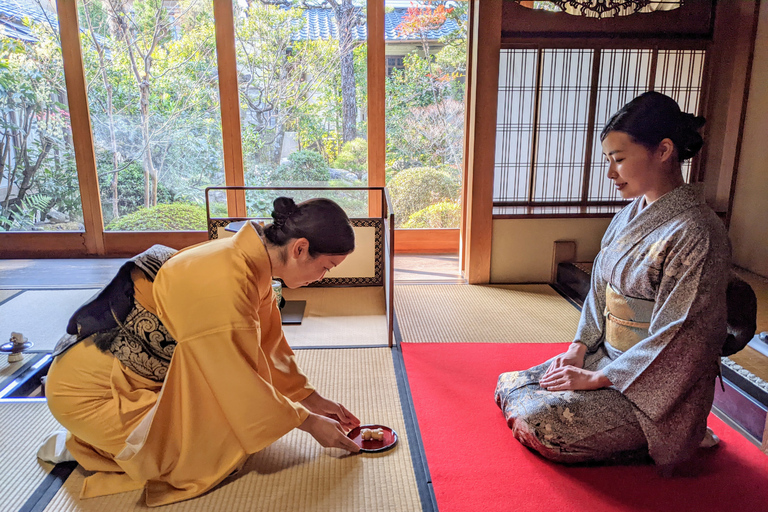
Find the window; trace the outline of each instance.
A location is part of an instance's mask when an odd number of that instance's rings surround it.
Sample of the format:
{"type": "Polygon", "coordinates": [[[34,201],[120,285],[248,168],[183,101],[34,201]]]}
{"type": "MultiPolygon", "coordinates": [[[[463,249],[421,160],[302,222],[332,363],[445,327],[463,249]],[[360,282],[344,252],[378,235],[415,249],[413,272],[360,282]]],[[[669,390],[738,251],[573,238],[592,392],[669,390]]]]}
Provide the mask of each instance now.
{"type": "MultiPolygon", "coordinates": [[[[536,48],[508,48],[501,51],[500,66],[494,198],[494,206],[554,206],[563,205],[592,206],[621,204],[621,200],[606,179],[599,134],[610,115],[634,97],[647,90],[656,90],[672,96],[688,112],[699,111],[705,50],[640,48],[626,49],[569,49],[542,47],[536,48]]],[[[688,162],[684,169],[686,180],[690,180],[691,166],[688,162]]]]}
{"type": "Polygon", "coordinates": [[[161,231],[206,229],[204,198],[205,186],[224,184],[220,109],[214,25],[210,0],[191,0],[183,2],[156,0],[128,3],[99,0],[86,0],[80,3],[79,16],[83,61],[88,87],[88,96],[105,231],[161,231]]]}
{"type": "Polygon", "coordinates": [[[56,14],[45,10],[38,4],[10,0],[2,9],[3,24],[0,30],[0,231],[83,231],[83,216],[75,160],[56,14]]]}
{"type": "MultiPolygon", "coordinates": [[[[291,2],[282,6],[256,1],[246,3],[234,1],[235,43],[238,70],[244,174],[246,186],[322,186],[345,187],[366,186],[368,182],[367,149],[367,127],[363,115],[367,109],[367,67],[366,10],[360,2],[315,0],[307,2],[291,2]]],[[[336,192],[326,194],[343,206],[350,216],[367,216],[367,192],[336,192]]],[[[248,191],[245,199],[249,216],[269,216],[275,193],[248,191]]],[[[313,197],[317,191],[290,192],[297,201],[313,197]]]]}

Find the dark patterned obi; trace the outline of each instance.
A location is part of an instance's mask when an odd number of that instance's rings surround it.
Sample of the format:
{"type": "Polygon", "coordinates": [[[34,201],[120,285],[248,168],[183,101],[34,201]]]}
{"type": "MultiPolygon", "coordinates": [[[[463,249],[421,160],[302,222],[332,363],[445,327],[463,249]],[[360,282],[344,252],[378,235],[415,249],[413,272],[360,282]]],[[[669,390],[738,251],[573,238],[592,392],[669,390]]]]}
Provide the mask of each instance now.
{"type": "Polygon", "coordinates": [[[623,352],[627,350],[649,336],[649,328],[655,304],[655,301],[624,296],[616,291],[609,283],[606,288],[606,305],[604,313],[605,319],[605,341],[614,348],[623,352]]]}
{"type": "Polygon", "coordinates": [[[149,311],[135,299],[131,271],[140,268],[152,283],[162,265],[177,251],[161,245],[156,245],[127,261],[120,269],[115,277],[102,291],[79,308],[70,319],[67,329],[68,334],[60,339],[52,354],[56,357],[81,340],[91,337],[99,349],[112,354],[125,366],[140,376],[159,382],[164,381],[176,345],[175,341],[156,315],[149,311]]]}

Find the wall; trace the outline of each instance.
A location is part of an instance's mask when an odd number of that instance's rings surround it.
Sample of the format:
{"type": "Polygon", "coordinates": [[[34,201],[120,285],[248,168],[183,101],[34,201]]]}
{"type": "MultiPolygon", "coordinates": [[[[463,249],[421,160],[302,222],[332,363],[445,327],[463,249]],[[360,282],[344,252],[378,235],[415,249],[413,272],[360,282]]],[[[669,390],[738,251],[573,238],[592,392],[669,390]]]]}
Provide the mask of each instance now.
{"type": "Polygon", "coordinates": [[[758,27],[742,146],[736,182],[730,230],[735,264],[768,278],[768,223],[766,219],[768,212],[768,145],[765,140],[768,129],[768,59],[768,0],[762,0],[760,8],[758,27]]]}
{"type": "Polygon", "coordinates": [[[596,218],[576,219],[572,218],[552,219],[497,219],[493,221],[493,233],[490,282],[495,283],[529,283],[533,282],[544,283],[550,281],[554,240],[575,240],[577,247],[577,261],[592,261],[599,251],[601,238],[610,222],[610,218],[596,218]]]}

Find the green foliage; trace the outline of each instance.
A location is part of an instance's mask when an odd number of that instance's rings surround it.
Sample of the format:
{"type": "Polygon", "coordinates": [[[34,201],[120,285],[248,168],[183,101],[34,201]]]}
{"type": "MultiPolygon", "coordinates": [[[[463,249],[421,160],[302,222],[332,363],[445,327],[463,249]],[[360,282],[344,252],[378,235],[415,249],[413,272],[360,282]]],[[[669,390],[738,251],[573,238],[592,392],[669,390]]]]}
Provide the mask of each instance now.
{"type": "Polygon", "coordinates": [[[185,230],[206,230],[207,217],[204,207],[185,203],[175,203],[171,204],[161,204],[148,208],[141,208],[135,212],[110,222],[105,228],[111,231],[162,231],[185,230]]]}
{"type": "Polygon", "coordinates": [[[332,165],[335,168],[343,169],[354,173],[361,180],[368,170],[367,166],[368,150],[367,141],[362,138],[356,138],[344,144],[339,155],[332,165]]]}
{"type": "MultiPolygon", "coordinates": [[[[142,167],[136,162],[129,164],[118,173],[118,212],[121,217],[135,212],[144,206],[144,173],[142,167]]],[[[99,178],[99,185],[105,225],[113,221],[112,214],[112,185],[113,173],[100,173],[99,178]]],[[[176,199],[173,194],[163,183],[158,183],[158,203],[173,203],[176,199]]],[[[98,152],[98,158],[99,168],[108,168],[109,164],[105,161],[111,159],[111,155],[104,152],[98,152]]]]}
{"type": "Polygon", "coordinates": [[[31,229],[34,225],[48,209],[51,202],[51,198],[41,194],[33,194],[25,197],[19,202],[0,213],[0,226],[7,231],[25,231],[31,229]]]}
{"type": "Polygon", "coordinates": [[[461,216],[461,208],[458,203],[449,201],[443,201],[429,206],[412,214],[402,226],[404,228],[458,228],[461,216]]]}
{"type": "Polygon", "coordinates": [[[418,167],[400,171],[388,184],[393,203],[397,225],[401,226],[413,214],[433,204],[446,201],[457,201],[460,187],[459,183],[447,171],[429,167],[418,167]]]}
{"type": "Polygon", "coordinates": [[[284,164],[274,171],[271,177],[273,182],[328,182],[331,178],[329,165],[319,153],[307,150],[301,150],[293,153],[288,157],[288,163],[284,164]]]}

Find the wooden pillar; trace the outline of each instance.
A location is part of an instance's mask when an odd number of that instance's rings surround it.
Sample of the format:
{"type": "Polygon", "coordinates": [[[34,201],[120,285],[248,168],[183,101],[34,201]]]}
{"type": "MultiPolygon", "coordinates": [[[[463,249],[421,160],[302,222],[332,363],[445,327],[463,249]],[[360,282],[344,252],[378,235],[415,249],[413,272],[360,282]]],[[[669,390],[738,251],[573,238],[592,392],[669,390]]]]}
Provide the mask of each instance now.
{"type": "MultiPolygon", "coordinates": [[[[213,0],[220,99],[225,179],[226,186],[244,186],[241,126],[237,67],[235,47],[235,32],[232,0],[213,0]]],[[[247,213],[244,191],[227,191],[228,214],[232,217],[244,217],[247,213]]]]}
{"type": "Polygon", "coordinates": [[[494,170],[499,64],[501,41],[502,0],[473,0],[471,55],[472,68],[470,75],[469,124],[467,128],[470,137],[467,157],[466,200],[465,276],[470,284],[489,283],[493,226],[492,222],[494,170]]]}
{"type": "MultiPolygon", "coordinates": [[[[386,102],[385,87],[386,71],[384,29],[385,12],[384,7],[384,0],[367,0],[367,25],[368,29],[367,54],[368,122],[368,186],[377,187],[382,187],[386,185],[385,163],[386,156],[385,111],[386,102]]],[[[382,210],[382,196],[380,192],[369,192],[369,216],[374,217],[380,217],[382,210]]]]}
{"type": "Polygon", "coordinates": [[[704,182],[707,201],[717,212],[726,213],[729,220],[732,197],[732,185],[735,181],[745,118],[750,74],[759,9],[759,0],[743,0],[736,2],[717,2],[713,40],[711,44],[708,67],[708,88],[704,114],[707,119],[705,138],[707,142],[702,151],[702,162],[701,175],[704,182]]]}
{"type": "Polygon", "coordinates": [[[90,116],[87,99],[85,77],[81,53],[76,0],[57,0],[57,7],[62,50],[62,55],[77,172],[83,211],[83,222],[85,230],[83,234],[87,254],[100,255],[105,254],[104,229],[90,116]]]}

